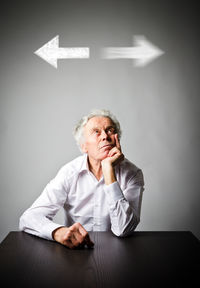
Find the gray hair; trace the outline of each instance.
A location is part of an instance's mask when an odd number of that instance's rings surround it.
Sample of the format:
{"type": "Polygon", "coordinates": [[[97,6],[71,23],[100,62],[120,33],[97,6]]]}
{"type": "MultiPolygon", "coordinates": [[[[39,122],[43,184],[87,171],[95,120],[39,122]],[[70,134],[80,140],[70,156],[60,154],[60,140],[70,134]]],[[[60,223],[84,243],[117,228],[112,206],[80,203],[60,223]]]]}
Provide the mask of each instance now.
{"type": "Polygon", "coordinates": [[[115,129],[119,139],[120,140],[122,132],[121,131],[120,124],[116,117],[108,110],[101,109],[103,110],[94,109],[96,110],[93,110],[87,115],[81,118],[81,119],[74,128],[73,133],[74,136],[78,146],[81,151],[81,145],[83,142],[83,129],[84,127],[91,118],[96,117],[106,117],[110,119],[113,123],[115,129]]]}

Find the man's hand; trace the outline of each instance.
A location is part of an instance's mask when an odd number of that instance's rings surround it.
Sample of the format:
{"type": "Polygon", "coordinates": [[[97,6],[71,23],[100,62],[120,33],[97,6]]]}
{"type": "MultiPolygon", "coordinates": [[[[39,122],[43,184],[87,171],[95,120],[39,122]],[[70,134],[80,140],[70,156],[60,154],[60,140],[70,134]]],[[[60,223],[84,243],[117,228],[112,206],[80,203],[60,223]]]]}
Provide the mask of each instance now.
{"type": "Polygon", "coordinates": [[[107,157],[103,160],[101,162],[103,175],[104,175],[105,184],[108,185],[116,181],[115,173],[114,170],[114,166],[124,160],[124,156],[121,151],[121,146],[119,142],[118,136],[116,133],[115,136],[116,146],[112,148],[109,152],[107,157]]]}
{"type": "Polygon", "coordinates": [[[52,235],[54,240],[66,246],[71,249],[80,248],[84,247],[86,245],[90,248],[92,248],[94,245],[95,244],[91,241],[88,233],[83,227],[80,223],[76,223],[69,227],[60,227],[53,231],[52,235]]]}

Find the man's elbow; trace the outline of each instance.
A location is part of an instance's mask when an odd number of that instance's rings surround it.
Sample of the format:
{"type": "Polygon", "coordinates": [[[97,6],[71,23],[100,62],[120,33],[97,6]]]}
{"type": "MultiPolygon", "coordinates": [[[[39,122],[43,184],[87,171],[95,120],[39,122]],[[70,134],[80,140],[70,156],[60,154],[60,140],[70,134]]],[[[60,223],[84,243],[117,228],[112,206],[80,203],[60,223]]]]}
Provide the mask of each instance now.
{"type": "Polygon", "coordinates": [[[26,220],[25,219],[26,217],[24,213],[20,218],[19,221],[19,230],[21,231],[25,231],[26,225],[25,226],[26,220]]]}
{"type": "Polygon", "coordinates": [[[120,228],[119,226],[114,228],[112,226],[111,230],[115,236],[120,237],[125,237],[130,235],[133,234],[133,233],[138,225],[140,221],[140,219],[138,218],[136,219],[135,219],[133,223],[130,223],[125,226],[126,227],[122,227],[120,228]]]}

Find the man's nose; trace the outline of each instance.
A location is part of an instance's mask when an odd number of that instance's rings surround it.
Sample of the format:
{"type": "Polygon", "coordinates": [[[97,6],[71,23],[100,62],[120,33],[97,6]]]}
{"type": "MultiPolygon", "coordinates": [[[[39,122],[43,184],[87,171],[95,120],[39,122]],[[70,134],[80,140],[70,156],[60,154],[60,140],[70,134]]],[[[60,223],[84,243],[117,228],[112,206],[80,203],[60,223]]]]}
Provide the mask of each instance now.
{"type": "Polygon", "coordinates": [[[105,130],[102,130],[101,136],[102,138],[102,140],[109,140],[110,139],[108,133],[107,134],[105,130]]]}

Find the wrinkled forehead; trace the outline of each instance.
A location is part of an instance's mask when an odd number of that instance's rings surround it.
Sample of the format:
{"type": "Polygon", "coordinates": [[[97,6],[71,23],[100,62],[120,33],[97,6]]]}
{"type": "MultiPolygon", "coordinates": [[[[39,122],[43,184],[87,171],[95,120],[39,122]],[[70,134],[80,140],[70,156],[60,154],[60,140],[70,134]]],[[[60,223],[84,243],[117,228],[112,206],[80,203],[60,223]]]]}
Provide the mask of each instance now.
{"type": "Polygon", "coordinates": [[[96,128],[104,129],[111,126],[114,126],[114,124],[110,118],[109,117],[105,117],[99,116],[100,117],[95,116],[88,120],[87,125],[86,123],[85,128],[86,130],[96,128]]]}

